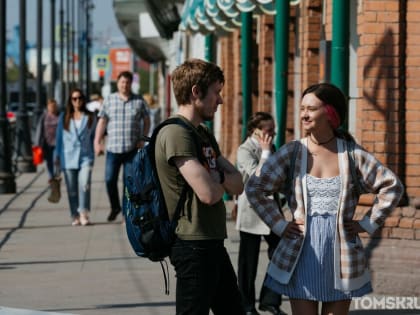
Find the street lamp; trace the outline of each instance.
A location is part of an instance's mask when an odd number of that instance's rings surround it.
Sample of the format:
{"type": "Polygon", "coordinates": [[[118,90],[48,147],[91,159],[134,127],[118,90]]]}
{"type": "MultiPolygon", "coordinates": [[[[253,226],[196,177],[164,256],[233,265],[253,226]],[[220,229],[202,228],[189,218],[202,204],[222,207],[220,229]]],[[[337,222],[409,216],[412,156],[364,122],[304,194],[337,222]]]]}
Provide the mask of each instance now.
{"type": "Polygon", "coordinates": [[[5,68],[6,62],[6,0],[0,0],[0,63],[3,65],[0,69],[0,193],[16,193],[16,185],[14,175],[12,171],[10,132],[10,128],[8,120],[6,116],[6,66],[5,68]]]}
{"type": "Polygon", "coordinates": [[[42,28],[43,20],[43,0],[37,0],[37,65],[36,88],[36,100],[37,104],[36,109],[34,114],[35,118],[31,121],[38,122],[39,118],[40,118],[43,111],[45,105],[43,95],[43,69],[42,58],[43,38],[42,34],[43,26],[42,28]]]}
{"type": "Polygon", "coordinates": [[[59,20],[60,28],[59,42],[60,42],[59,50],[60,54],[59,56],[60,64],[60,73],[59,71],[60,76],[59,79],[60,83],[59,87],[60,87],[59,91],[60,99],[60,110],[64,110],[65,106],[64,85],[64,40],[63,42],[64,36],[64,7],[63,0],[60,0],[59,20]]]}
{"type": "Polygon", "coordinates": [[[20,60],[19,69],[20,67],[19,84],[20,89],[19,98],[19,108],[16,117],[16,154],[17,170],[21,172],[36,172],[36,168],[33,163],[30,128],[26,104],[26,76],[27,72],[26,65],[26,0],[20,0],[20,56],[20,60]]]}
{"type": "Polygon", "coordinates": [[[84,45],[83,47],[84,33],[83,31],[84,27],[84,18],[83,14],[84,12],[84,0],[80,0],[78,3],[78,9],[77,18],[78,22],[77,26],[78,36],[77,35],[78,43],[78,83],[80,88],[85,89],[84,80],[84,45]]]}
{"type": "Polygon", "coordinates": [[[91,37],[91,19],[90,21],[91,15],[90,17],[91,12],[95,7],[93,3],[91,3],[91,0],[86,0],[85,6],[86,14],[86,91],[85,91],[87,96],[89,97],[90,93],[91,71],[91,37]]]}
{"type": "Polygon", "coordinates": [[[50,91],[50,98],[54,98],[55,96],[56,73],[55,52],[55,31],[56,27],[55,22],[55,0],[51,0],[50,11],[50,22],[51,20],[50,29],[51,30],[50,37],[50,58],[51,62],[50,91]]]}

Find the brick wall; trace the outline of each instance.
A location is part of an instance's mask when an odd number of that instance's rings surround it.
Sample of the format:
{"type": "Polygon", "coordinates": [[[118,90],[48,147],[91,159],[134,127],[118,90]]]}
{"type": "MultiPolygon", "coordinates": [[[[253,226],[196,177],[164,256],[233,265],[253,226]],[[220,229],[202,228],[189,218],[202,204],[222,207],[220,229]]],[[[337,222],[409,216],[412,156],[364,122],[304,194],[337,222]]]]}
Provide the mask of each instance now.
{"type": "Polygon", "coordinates": [[[375,154],[378,159],[397,172],[401,159],[402,154],[399,140],[401,114],[404,109],[404,104],[400,101],[404,96],[404,92],[400,87],[400,78],[405,75],[404,68],[400,66],[399,60],[405,52],[401,51],[400,42],[401,38],[400,16],[398,1],[364,1],[362,9],[359,15],[358,32],[360,36],[360,45],[358,55],[358,72],[361,79],[358,83],[360,97],[357,104],[358,112],[357,137],[368,150],[375,154]]]}
{"type": "MultiPolygon", "coordinates": [[[[405,123],[405,131],[406,153],[402,162],[405,164],[405,182],[408,196],[412,205],[420,209],[420,182],[419,178],[420,172],[420,1],[407,1],[406,16],[406,72],[404,73],[406,80],[405,110],[406,110],[404,118],[405,123]]],[[[419,239],[420,229],[417,221],[417,234],[419,239]]]]}
{"type": "MultiPolygon", "coordinates": [[[[376,0],[365,0],[360,2],[357,11],[357,30],[359,37],[359,46],[357,51],[358,85],[356,136],[359,142],[400,177],[406,188],[406,195],[401,205],[386,219],[384,228],[377,234],[385,238],[420,239],[420,81],[420,1],[376,0]]],[[[327,40],[331,40],[332,20],[332,0],[326,1],[324,7],[321,0],[309,0],[300,2],[298,14],[292,7],[290,30],[289,97],[287,125],[288,131],[287,140],[293,138],[293,104],[293,63],[295,51],[294,24],[299,24],[299,51],[301,59],[300,67],[296,72],[301,74],[301,89],[320,81],[320,66],[319,44],[323,30],[327,40]],[[324,30],[322,27],[322,9],[326,9],[324,30]]],[[[258,75],[257,99],[253,99],[253,110],[261,110],[270,111],[273,97],[274,27],[272,17],[266,16],[261,18],[259,27],[258,68],[252,75],[258,75]]],[[[235,154],[240,141],[241,96],[240,91],[240,36],[239,31],[231,35],[232,46],[225,46],[223,54],[231,57],[223,59],[225,63],[231,63],[232,67],[228,67],[233,73],[232,83],[227,82],[226,93],[232,93],[233,110],[223,127],[223,149],[231,158],[235,154]]],[[[355,217],[360,217],[366,213],[373,203],[373,195],[363,195],[355,217]]]]}
{"type": "MultiPolygon", "coordinates": [[[[261,16],[259,28],[258,63],[258,74],[259,78],[258,93],[258,101],[253,108],[254,111],[266,111],[274,114],[275,111],[273,107],[275,100],[274,89],[275,91],[274,82],[274,17],[266,15],[265,16],[261,16]]],[[[288,97],[286,119],[286,141],[291,141],[294,137],[293,133],[294,127],[294,114],[293,103],[294,99],[293,88],[293,77],[295,45],[296,38],[295,37],[295,9],[292,7],[289,25],[290,25],[289,38],[288,93],[288,97]]]]}
{"type": "Polygon", "coordinates": [[[221,61],[221,66],[225,74],[225,86],[222,92],[224,103],[221,107],[222,113],[222,135],[220,143],[220,147],[223,153],[231,162],[235,163],[236,159],[236,151],[241,141],[241,132],[242,124],[241,120],[242,110],[242,100],[241,95],[242,91],[240,65],[240,30],[236,30],[228,36],[223,37],[220,41],[221,61]]]}
{"type": "MultiPolygon", "coordinates": [[[[420,31],[416,31],[419,27],[420,3],[413,1],[377,1],[371,0],[361,2],[358,17],[358,33],[360,37],[360,46],[358,50],[358,85],[360,93],[357,104],[357,132],[356,136],[365,148],[375,154],[378,159],[393,170],[398,175],[405,185],[406,193],[401,207],[394,210],[390,217],[386,219],[384,228],[377,235],[389,238],[420,239],[420,212],[412,203],[419,194],[420,184],[418,179],[419,171],[420,151],[415,143],[419,139],[420,123],[416,117],[420,119],[420,101],[417,78],[419,73],[415,73],[420,65],[420,56],[418,42],[420,31]]],[[[360,216],[365,213],[373,202],[372,196],[367,195],[361,198],[358,214],[360,216]]]]}
{"type": "Polygon", "coordinates": [[[258,74],[260,78],[259,83],[259,95],[256,111],[261,111],[272,112],[273,98],[273,70],[274,40],[273,42],[274,34],[274,21],[273,16],[264,15],[266,16],[261,16],[259,28],[260,28],[259,49],[258,53],[259,57],[259,72],[258,74]]]}
{"type": "Polygon", "coordinates": [[[311,0],[313,1],[303,1],[300,7],[299,29],[301,42],[298,44],[301,48],[301,71],[302,75],[301,84],[303,89],[311,85],[319,82],[319,42],[321,38],[322,6],[322,1],[311,0]]]}

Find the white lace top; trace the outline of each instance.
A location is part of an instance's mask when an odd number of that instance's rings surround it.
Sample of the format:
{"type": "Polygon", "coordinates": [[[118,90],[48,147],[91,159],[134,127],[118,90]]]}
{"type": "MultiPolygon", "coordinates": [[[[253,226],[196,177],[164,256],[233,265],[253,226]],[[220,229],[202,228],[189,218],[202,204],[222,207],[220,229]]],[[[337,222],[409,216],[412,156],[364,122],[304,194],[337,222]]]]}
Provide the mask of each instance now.
{"type": "Polygon", "coordinates": [[[325,215],[323,214],[333,215],[337,213],[338,207],[338,201],[340,193],[341,180],[341,176],[337,176],[330,178],[320,178],[307,174],[308,208],[308,214],[312,216],[315,215],[325,215]]]}

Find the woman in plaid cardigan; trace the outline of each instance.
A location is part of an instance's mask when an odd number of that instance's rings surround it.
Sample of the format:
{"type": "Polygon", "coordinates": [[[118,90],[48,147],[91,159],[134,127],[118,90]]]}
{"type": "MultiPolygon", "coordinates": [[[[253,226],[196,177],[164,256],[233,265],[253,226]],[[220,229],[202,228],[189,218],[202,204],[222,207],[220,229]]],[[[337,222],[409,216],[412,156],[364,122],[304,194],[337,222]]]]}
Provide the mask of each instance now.
{"type": "Polygon", "coordinates": [[[383,224],[386,217],[398,203],[403,193],[403,187],[396,175],[382,164],[371,154],[358,145],[348,133],[338,129],[346,116],[346,100],[341,91],[333,85],[324,83],[311,86],[304,91],[301,106],[301,122],[307,136],[299,141],[293,141],[285,145],[268,159],[260,170],[250,178],[246,187],[246,194],[251,205],[262,219],[281,239],[271,260],[265,285],[279,293],[290,297],[293,314],[317,314],[319,302],[322,302],[322,314],[347,314],[353,297],[362,296],[372,291],[369,273],[363,247],[358,234],[362,232],[374,233],[383,224]],[[360,221],[352,220],[361,193],[372,193],[377,196],[370,212],[360,221]],[[275,202],[267,196],[277,192],[286,194],[293,217],[293,222],[286,221],[275,202]],[[292,164],[294,169],[290,170],[292,164]]]}

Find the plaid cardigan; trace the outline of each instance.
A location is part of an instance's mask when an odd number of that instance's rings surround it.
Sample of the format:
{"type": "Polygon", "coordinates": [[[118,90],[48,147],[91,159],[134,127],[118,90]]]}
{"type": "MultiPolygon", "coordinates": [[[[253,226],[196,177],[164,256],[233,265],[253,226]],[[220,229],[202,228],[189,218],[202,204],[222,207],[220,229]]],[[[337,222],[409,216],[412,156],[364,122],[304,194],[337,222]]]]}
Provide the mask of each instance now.
{"type": "MultiPolygon", "coordinates": [[[[250,203],[260,217],[277,235],[281,236],[288,223],[282,215],[276,203],[268,197],[276,191],[286,195],[294,219],[304,219],[304,236],[306,232],[306,219],[307,199],[306,182],[308,153],[307,146],[307,137],[297,142],[299,146],[296,156],[292,179],[287,179],[295,145],[295,140],[283,146],[265,162],[259,175],[253,174],[246,186],[246,193],[250,203]]],[[[364,250],[359,236],[353,238],[345,232],[343,222],[352,219],[359,199],[359,191],[352,179],[347,151],[347,141],[337,138],[338,157],[341,180],[341,192],[339,197],[336,228],[334,262],[335,288],[344,291],[350,291],[361,287],[371,279],[367,266],[364,250]]],[[[371,210],[360,222],[361,226],[370,234],[374,233],[383,224],[386,217],[398,203],[403,193],[403,187],[396,175],[382,164],[372,155],[356,144],[354,150],[354,155],[357,178],[364,193],[373,193],[377,196],[371,210]]],[[[275,251],[267,271],[271,277],[283,284],[288,284],[298,260],[305,236],[295,239],[282,237],[275,251]]]]}

